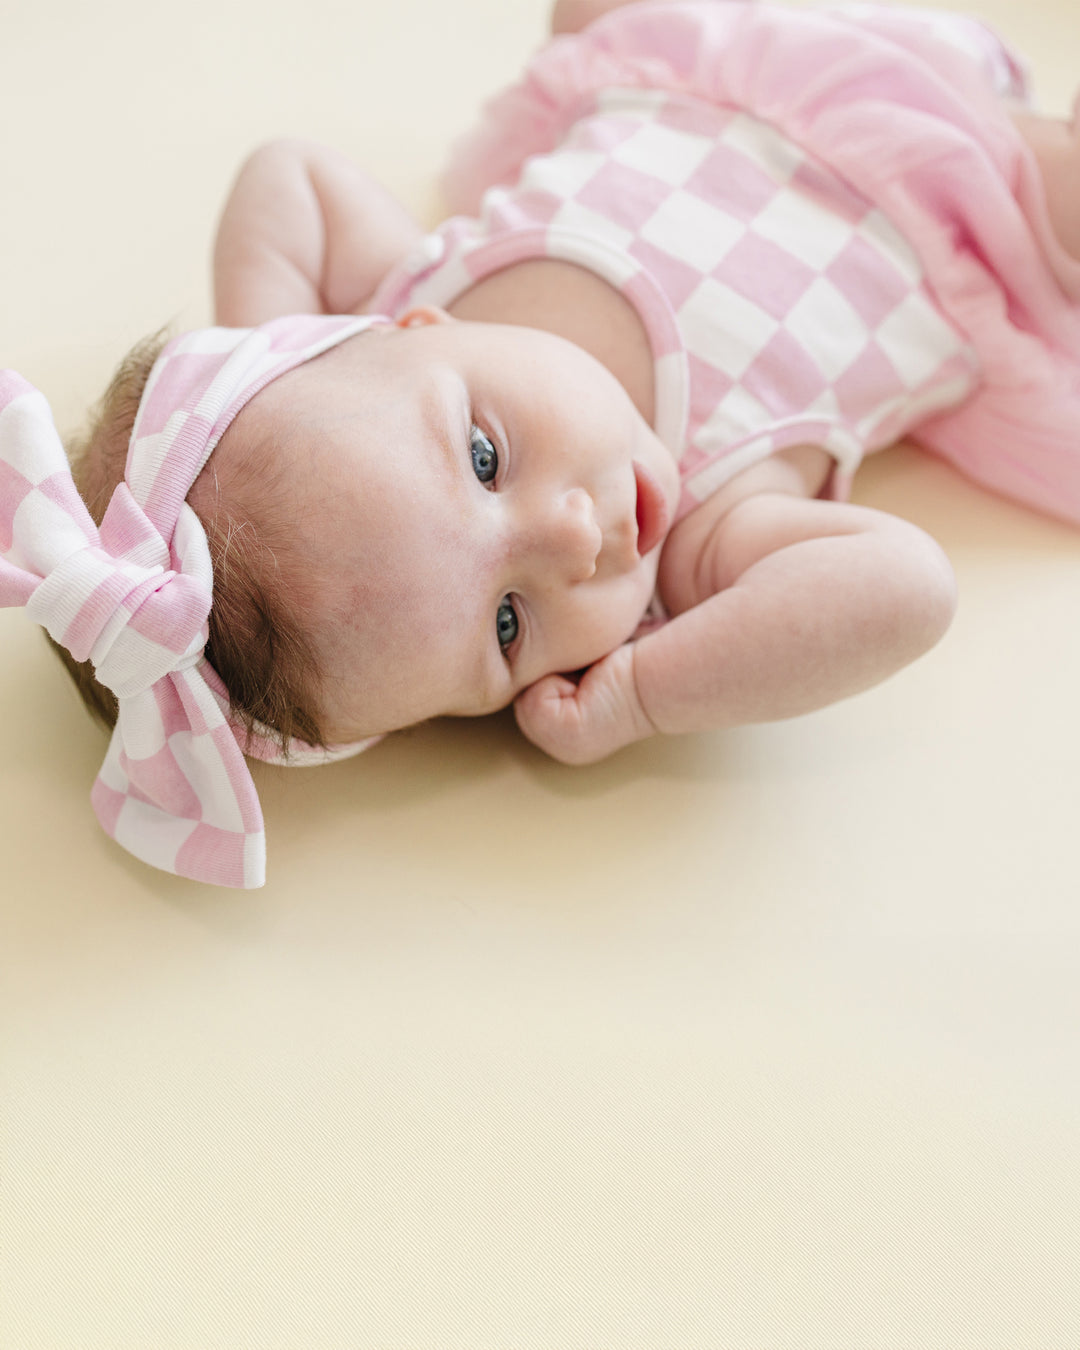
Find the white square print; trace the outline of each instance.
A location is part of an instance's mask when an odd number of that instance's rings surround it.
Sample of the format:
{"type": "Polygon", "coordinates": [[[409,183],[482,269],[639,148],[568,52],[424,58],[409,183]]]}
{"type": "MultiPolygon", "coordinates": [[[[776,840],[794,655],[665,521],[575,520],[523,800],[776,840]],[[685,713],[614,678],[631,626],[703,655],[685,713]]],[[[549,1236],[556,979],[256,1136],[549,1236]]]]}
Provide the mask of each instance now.
{"type": "Polygon", "coordinates": [[[552,226],[599,236],[610,244],[624,251],[628,249],[634,238],[634,234],[610,220],[606,217],[574,200],[568,200],[563,203],[552,219],[552,226]]]}
{"type": "Polygon", "coordinates": [[[724,145],[743,154],[762,169],[777,183],[787,183],[806,159],[804,152],[773,126],[749,114],[741,113],[732,118],[721,134],[720,139],[724,145]]]}
{"type": "Polygon", "coordinates": [[[769,425],[772,418],[768,409],[740,384],[736,384],[720,401],[694,435],[694,444],[701,447],[730,445],[769,425]]]}
{"type": "Polygon", "coordinates": [[[65,464],[60,447],[54,441],[54,455],[43,457],[39,453],[33,428],[39,420],[52,421],[44,395],[34,389],[19,394],[0,411],[0,421],[5,429],[5,458],[8,465],[29,484],[37,485],[65,464]]]}
{"type": "Polygon", "coordinates": [[[549,192],[557,197],[574,197],[590,182],[605,162],[605,156],[597,151],[578,151],[566,150],[557,155],[544,155],[535,157],[527,161],[520,180],[520,189],[525,190],[537,190],[549,192]]]}
{"type": "Polygon", "coordinates": [[[661,250],[706,274],[713,270],[745,234],[744,223],[693,194],[677,190],[668,197],[638,231],[641,237],[661,250]]]}
{"type": "Polygon", "coordinates": [[[753,231],[816,270],[823,271],[836,259],[853,238],[854,227],[840,216],[827,210],[799,192],[785,188],[778,190],[750,225],[753,231]]]}
{"type": "Polygon", "coordinates": [[[618,162],[675,187],[681,186],[690,178],[713,148],[713,140],[702,136],[653,123],[647,123],[612,151],[612,158],[618,162]]]}
{"type": "Polygon", "coordinates": [[[801,345],[809,356],[829,380],[835,380],[851,365],[866,348],[869,335],[866,325],[851,305],[827,279],[819,276],[785,318],[784,327],[801,345]]]}
{"type": "Polygon", "coordinates": [[[931,376],[947,360],[965,349],[967,344],[953,327],[923,295],[917,292],[910,295],[876,328],[874,337],[908,388],[915,389],[931,376]]]}
{"type": "Polygon", "coordinates": [[[735,380],[740,379],[779,328],[777,321],[750,301],[730,288],[710,278],[705,278],[678,311],[678,317],[688,351],[704,362],[735,380]]]}

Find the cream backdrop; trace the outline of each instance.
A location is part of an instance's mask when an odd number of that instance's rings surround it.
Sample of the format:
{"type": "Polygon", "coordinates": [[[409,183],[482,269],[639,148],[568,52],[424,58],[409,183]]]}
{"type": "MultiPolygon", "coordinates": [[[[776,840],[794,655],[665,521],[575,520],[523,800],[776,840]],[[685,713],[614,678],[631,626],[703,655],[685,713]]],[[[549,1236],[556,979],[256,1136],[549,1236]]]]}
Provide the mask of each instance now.
{"type": "MultiPolygon", "coordinates": [[[[1077,877],[1080,764],[1080,534],[988,496],[914,451],[899,450],[864,470],[857,499],[911,516],[944,542],[960,576],[960,616],[941,647],[883,688],[789,724],[640,745],[593,769],[559,768],[520,741],[510,721],[431,725],[329,770],[260,773],[270,844],[270,884],[251,895],[203,889],[136,864],[97,831],[86,798],[104,743],[23,615],[0,615],[0,688],[7,750],[0,765],[0,1345],[6,1350],[881,1350],[1065,1350],[1080,1345],[1080,888],[1077,877]]],[[[435,175],[447,142],[542,37],[545,0],[310,0],[4,1],[0,90],[0,358],[41,386],[70,430],[129,344],[170,317],[183,326],[209,319],[208,252],[218,205],[244,152],[274,133],[314,134],[352,151],[429,221],[438,213],[435,175]]],[[[1080,10],[1074,0],[989,0],[982,9],[1033,56],[1044,107],[1061,112],[1080,73],[1080,10]]]]}

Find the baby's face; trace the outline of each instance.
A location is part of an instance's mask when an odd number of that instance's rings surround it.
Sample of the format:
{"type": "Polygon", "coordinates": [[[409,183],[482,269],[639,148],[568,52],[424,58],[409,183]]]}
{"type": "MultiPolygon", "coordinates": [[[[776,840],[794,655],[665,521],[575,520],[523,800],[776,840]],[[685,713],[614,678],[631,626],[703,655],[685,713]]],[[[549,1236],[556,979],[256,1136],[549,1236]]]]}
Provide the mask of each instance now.
{"type": "Polygon", "coordinates": [[[474,715],[497,710],[545,674],[582,669],[630,638],[653,593],[660,551],[678,496],[678,474],[672,457],[607,370],[575,345],[533,329],[448,320],[440,311],[424,310],[362,335],[271,383],[241,414],[248,435],[269,447],[288,487],[319,598],[306,622],[327,675],[321,703],[329,739],[343,741],[404,727],[438,714],[474,715]]]}

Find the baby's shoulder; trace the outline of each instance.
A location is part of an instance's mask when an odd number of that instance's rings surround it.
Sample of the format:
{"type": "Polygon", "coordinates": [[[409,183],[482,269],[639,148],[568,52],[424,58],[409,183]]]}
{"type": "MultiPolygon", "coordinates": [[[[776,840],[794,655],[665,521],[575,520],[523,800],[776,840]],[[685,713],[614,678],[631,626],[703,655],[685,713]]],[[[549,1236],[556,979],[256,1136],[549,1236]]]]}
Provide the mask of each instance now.
{"type": "Polygon", "coordinates": [[[835,468],[835,460],[831,453],[819,446],[802,445],[783,449],[737,474],[677,522],[663,544],[658,575],[658,591],[669,613],[681,612],[699,603],[716,589],[709,580],[710,568],[704,565],[711,551],[717,548],[725,524],[735,507],[751,498],[782,500],[793,497],[810,500],[822,496],[835,468]]]}

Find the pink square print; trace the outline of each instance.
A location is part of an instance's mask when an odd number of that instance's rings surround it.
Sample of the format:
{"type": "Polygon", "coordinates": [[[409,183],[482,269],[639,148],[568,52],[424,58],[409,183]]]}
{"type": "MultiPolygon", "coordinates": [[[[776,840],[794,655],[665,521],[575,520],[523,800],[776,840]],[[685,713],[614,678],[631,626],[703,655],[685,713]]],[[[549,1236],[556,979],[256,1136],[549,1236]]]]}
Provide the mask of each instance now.
{"type": "Polygon", "coordinates": [[[193,391],[207,388],[218,371],[223,367],[232,352],[177,352],[159,368],[154,382],[140,409],[138,431],[140,437],[160,432],[177,409],[183,407],[193,391]]]}
{"type": "Polygon", "coordinates": [[[909,285],[897,268],[863,237],[855,234],[841,253],[826,270],[825,274],[871,329],[876,328],[909,294],[909,285]]]}
{"type": "Polygon", "coordinates": [[[105,831],[110,836],[114,838],[120,813],[127,799],[126,793],[110,788],[99,777],[92,787],[90,796],[92,806],[99,821],[105,831]]]}
{"type": "Polygon", "coordinates": [[[687,431],[687,440],[692,439],[701,425],[711,414],[717,405],[734,387],[734,381],[720,370],[710,366],[688,351],[687,357],[690,393],[690,401],[687,431]]]}
{"type": "Polygon", "coordinates": [[[733,109],[719,108],[698,100],[685,100],[673,98],[668,100],[658,112],[655,121],[659,124],[671,129],[711,138],[718,136],[734,115],[733,109]]]}
{"type": "Polygon", "coordinates": [[[824,209],[852,225],[859,224],[872,208],[871,203],[834,172],[812,159],[803,162],[792,175],[789,186],[798,191],[824,209]]]}
{"type": "Polygon", "coordinates": [[[676,310],[683,305],[701,281],[701,274],[698,269],[678,259],[639,236],[632,243],[627,250],[654,279],[670,301],[672,308],[676,310]]]}
{"type": "Polygon", "coordinates": [[[743,376],[741,383],[762,405],[791,416],[811,406],[828,387],[828,380],[800,343],[782,328],[771,339],[743,376]]]}
{"type": "Polygon", "coordinates": [[[4,369],[0,371],[0,410],[16,398],[34,392],[34,387],[14,370],[4,369]]]}
{"type": "Polygon", "coordinates": [[[629,166],[612,161],[605,164],[573,199],[579,203],[600,213],[622,227],[636,233],[670,194],[671,188],[660,180],[629,166]]]}
{"type": "Polygon", "coordinates": [[[13,518],[20,504],[33,489],[33,485],[8,463],[0,458],[0,551],[7,552],[13,547],[13,518]]]}
{"type": "Polygon", "coordinates": [[[550,224],[563,205],[562,199],[552,192],[540,189],[532,189],[501,198],[488,199],[485,204],[485,214],[490,224],[491,233],[495,233],[503,229],[519,229],[550,224]]]}
{"type": "Polygon", "coordinates": [[[782,320],[815,280],[818,273],[807,264],[772,242],[756,234],[751,228],[714,271],[712,275],[738,293],[744,295],[777,320],[782,320]]]}
{"type": "Polygon", "coordinates": [[[201,869],[211,869],[208,878],[216,885],[239,887],[244,886],[244,842],[243,837],[201,822],[177,852],[176,869],[183,876],[185,868],[197,866],[201,869]]]}
{"type": "MultiPolygon", "coordinates": [[[[166,811],[170,815],[184,819],[200,819],[202,812],[201,803],[177,761],[170,746],[166,743],[153,755],[138,759],[136,768],[142,788],[131,787],[130,796],[166,811]]],[[[120,766],[130,779],[134,762],[122,751],[120,755],[120,766]]]]}
{"type": "Polygon", "coordinates": [[[718,452],[715,446],[704,449],[690,441],[686,447],[680,459],[680,475],[684,482],[688,480],[705,467],[722,452],[718,452]]]}
{"type": "Polygon", "coordinates": [[[718,144],[703,161],[685,184],[685,190],[711,202],[723,205],[723,210],[737,219],[748,222],[762,210],[778,189],[776,183],[758,164],[732,146],[718,144]]]}
{"type": "Polygon", "coordinates": [[[607,156],[640,129],[640,121],[635,118],[598,109],[595,113],[574,123],[564,143],[564,148],[581,151],[598,151],[607,156]]]}
{"type": "Polygon", "coordinates": [[[834,384],[834,391],[845,419],[854,424],[860,421],[889,400],[908,391],[893,366],[877,344],[871,340],[854,363],[838,377],[834,384]]]}

